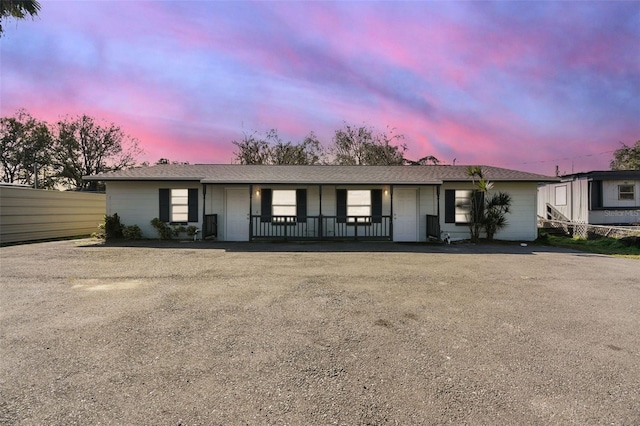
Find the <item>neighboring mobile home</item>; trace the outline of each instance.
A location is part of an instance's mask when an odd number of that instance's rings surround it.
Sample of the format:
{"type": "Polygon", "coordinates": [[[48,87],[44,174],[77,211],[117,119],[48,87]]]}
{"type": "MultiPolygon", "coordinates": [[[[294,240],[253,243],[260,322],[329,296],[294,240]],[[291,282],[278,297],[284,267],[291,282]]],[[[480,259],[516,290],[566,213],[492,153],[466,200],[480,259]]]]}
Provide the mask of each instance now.
{"type": "Polygon", "coordinates": [[[549,183],[539,188],[538,203],[538,215],[544,218],[597,225],[619,225],[640,224],[640,170],[634,171],[595,171],[562,176],[560,182],[549,183]]]}
{"type": "MultiPolygon", "coordinates": [[[[202,230],[202,237],[214,237],[222,241],[244,241],[262,239],[379,239],[416,242],[439,237],[444,231],[454,239],[469,238],[468,220],[473,183],[467,174],[467,166],[329,166],[211,165],[157,165],[87,176],[85,180],[106,182],[108,215],[118,214],[125,225],[138,225],[146,238],[158,237],[150,222],[155,216],[169,224],[194,225],[202,230]]],[[[512,211],[508,216],[508,226],[495,235],[497,239],[530,241],[537,237],[536,199],[538,183],[556,180],[551,177],[483,165],[484,176],[495,184],[493,191],[506,191],[512,196],[512,211]]]]}

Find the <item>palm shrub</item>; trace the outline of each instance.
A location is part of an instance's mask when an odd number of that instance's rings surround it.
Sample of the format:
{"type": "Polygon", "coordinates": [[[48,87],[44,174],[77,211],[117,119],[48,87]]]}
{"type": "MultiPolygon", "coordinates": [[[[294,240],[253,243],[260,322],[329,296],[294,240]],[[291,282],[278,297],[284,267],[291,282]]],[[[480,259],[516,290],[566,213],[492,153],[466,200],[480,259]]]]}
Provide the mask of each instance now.
{"type": "Polygon", "coordinates": [[[510,213],[511,201],[511,196],[507,193],[499,192],[487,198],[485,202],[484,216],[482,219],[482,225],[485,231],[488,240],[492,240],[497,232],[507,226],[508,222],[505,216],[510,213]]]}
{"type": "Polygon", "coordinates": [[[474,188],[472,192],[471,203],[471,208],[469,225],[471,240],[476,243],[480,238],[481,231],[484,230],[488,240],[493,240],[496,233],[507,226],[507,221],[506,216],[510,211],[512,198],[508,193],[500,192],[490,195],[489,193],[493,187],[493,183],[486,179],[480,166],[468,166],[467,173],[472,180],[474,188]]]}
{"type": "Polygon", "coordinates": [[[467,174],[472,180],[474,188],[471,195],[470,204],[471,204],[469,222],[470,236],[472,241],[475,242],[479,241],[481,232],[483,227],[485,211],[484,206],[485,201],[485,196],[493,186],[493,183],[485,179],[483,173],[481,166],[469,166],[467,169],[467,174]]]}

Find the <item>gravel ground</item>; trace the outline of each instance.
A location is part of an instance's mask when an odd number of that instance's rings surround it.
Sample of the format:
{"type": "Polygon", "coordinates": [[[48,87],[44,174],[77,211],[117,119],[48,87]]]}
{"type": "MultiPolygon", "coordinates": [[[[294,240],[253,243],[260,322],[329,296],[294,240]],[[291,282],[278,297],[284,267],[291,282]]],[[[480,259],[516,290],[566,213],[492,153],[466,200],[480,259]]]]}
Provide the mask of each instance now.
{"type": "Polygon", "coordinates": [[[640,261],[542,247],[511,245],[463,245],[437,246],[383,243],[329,243],[305,244],[143,243],[135,247],[104,245],[80,239],[0,248],[0,423],[34,425],[112,424],[161,425],[296,424],[330,425],[383,424],[640,424],[640,261]]]}

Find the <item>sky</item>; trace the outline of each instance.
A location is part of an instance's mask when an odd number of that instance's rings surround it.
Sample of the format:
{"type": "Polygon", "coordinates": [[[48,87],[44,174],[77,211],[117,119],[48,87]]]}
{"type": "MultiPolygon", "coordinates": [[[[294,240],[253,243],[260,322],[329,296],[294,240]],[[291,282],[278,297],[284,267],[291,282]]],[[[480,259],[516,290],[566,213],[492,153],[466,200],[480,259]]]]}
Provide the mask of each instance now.
{"type": "Polygon", "coordinates": [[[153,163],[161,158],[192,163],[232,163],[234,146],[231,142],[253,133],[263,134],[275,128],[283,140],[298,143],[312,131],[328,147],[336,130],[348,124],[404,136],[408,158],[416,159],[433,154],[444,164],[489,165],[546,174],[565,173],[608,169],[614,150],[640,139],[640,1],[491,2],[487,1],[304,1],[85,1],[40,0],[41,10],[35,19],[3,22],[4,33],[0,41],[0,116],[12,116],[22,107],[37,118],[52,123],[67,116],[89,115],[106,124],[113,122],[138,142],[145,152],[138,160],[153,163]]]}

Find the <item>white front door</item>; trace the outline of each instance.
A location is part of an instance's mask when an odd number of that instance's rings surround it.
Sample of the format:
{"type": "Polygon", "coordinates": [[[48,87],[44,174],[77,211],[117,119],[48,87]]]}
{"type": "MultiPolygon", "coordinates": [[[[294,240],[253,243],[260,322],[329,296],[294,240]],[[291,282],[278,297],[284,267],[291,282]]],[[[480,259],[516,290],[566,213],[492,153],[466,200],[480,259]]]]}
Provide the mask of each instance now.
{"type": "Polygon", "coordinates": [[[410,242],[418,241],[417,189],[401,189],[395,188],[393,192],[393,240],[401,242],[403,241],[410,242]]]}
{"type": "Polygon", "coordinates": [[[225,192],[226,203],[225,214],[225,241],[249,241],[249,235],[250,195],[248,189],[227,189],[225,192]]]}

